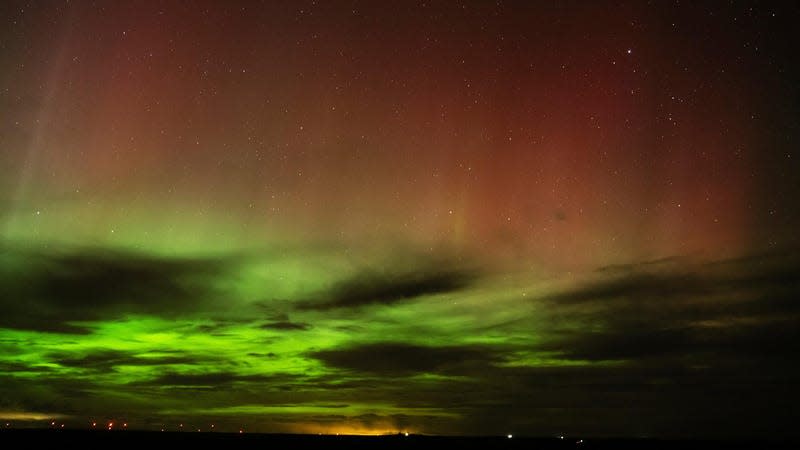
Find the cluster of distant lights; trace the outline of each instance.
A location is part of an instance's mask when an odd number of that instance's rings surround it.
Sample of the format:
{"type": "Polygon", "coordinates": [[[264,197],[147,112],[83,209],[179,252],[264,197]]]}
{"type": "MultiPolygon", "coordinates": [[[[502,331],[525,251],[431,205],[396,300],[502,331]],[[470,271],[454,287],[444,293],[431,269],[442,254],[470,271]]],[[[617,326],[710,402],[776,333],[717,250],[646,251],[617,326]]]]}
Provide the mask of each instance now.
{"type": "MultiPolygon", "coordinates": [[[[89,428],[93,430],[105,429],[110,431],[116,429],[128,430],[128,422],[122,422],[121,426],[116,422],[112,420],[104,424],[96,421],[91,421],[89,428]]],[[[66,423],[59,423],[53,419],[49,424],[52,429],[62,429],[66,428],[66,423]]],[[[216,427],[215,424],[210,424],[208,431],[216,431],[216,427]]],[[[184,431],[184,424],[181,422],[178,426],[178,431],[184,431]]],[[[11,422],[5,422],[5,428],[11,428],[11,422]]],[[[240,428],[237,433],[244,434],[244,428],[240,428]]],[[[165,428],[160,428],[161,433],[168,430],[165,428]]],[[[196,432],[202,432],[203,428],[197,428],[196,432]]]]}
{"type": "MultiPolygon", "coordinates": [[[[104,429],[109,431],[116,430],[128,430],[128,422],[122,422],[121,427],[118,421],[111,420],[106,423],[95,421],[89,422],[89,429],[94,430],[102,430],[104,429]]],[[[66,428],[66,423],[60,423],[52,419],[49,423],[50,429],[62,429],[66,428]]],[[[210,432],[216,431],[216,424],[210,424],[209,428],[205,431],[210,432]]],[[[184,423],[180,423],[177,428],[178,431],[185,431],[184,423]]],[[[11,422],[5,422],[5,428],[11,428],[11,422]]],[[[243,427],[238,430],[238,434],[244,434],[245,432],[243,427]]],[[[402,432],[401,434],[406,437],[410,436],[410,432],[402,432]]],[[[161,433],[162,432],[168,431],[167,428],[160,428],[161,433]]],[[[203,428],[197,428],[196,432],[203,432],[203,428]]],[[[375,436],[380,436],[380,434],[375,434],[375,436]]],[[[334,435],[339,436],[338,432],[334,435]]],[[[321,435],[324,433],[318,433],[321,435]]]]}
{"type": "MultiPolygon", "coordinates": [[[[584,443],[584,440],[582,439],[578,439],[577,441],[576,439],[576,444],[578,444],[579,445],[584,443]]],[[[563,435],[559,435],[558,438],[560,440],[564,440],[565,438],[565,436],[563,435]]],[[[507,437],[508,439],[512,439],[513,437],[513,435],[512,434],[508,434],[507,437]]]]}
{"type": "MultiPolygon", "coordinates": [[[[104,429],[109,431],[116,430],[128,430],[128,422],[122,422],[121,427],[118,421],[111,420],[106,423],[95,421],[89,422],[89,429],[94,430],[102,430],[104,429]]],[[[49,423],[51,429],[62,429],[66,428],[67,423],[60,423],[52,419],[49,423]]],[[[206,432],[212,432],[216,431],[216,425],[211,423],[206,432]]],[[[189,427],[184,427],[184,423],[180,423],[177,428],[177,431],[184,431],[189,427]]],[[[399,433],[406,437],[410,437],[410,433],[408,431],[399,433]]],[[[245,431],[243,427],[238,430],[237,434],[244,434],[245,431]]],[[[5,428],[11,428],[11,422],[5,422],[5,428]]],[[[168,431],[167,427],[158,429],[162,432],[168,431]]],[[[195,432],[203,432],[203,428],[197,428],[195,432]]],[[[335,435],[339,436],[342,434],[337,432],[335,435]]],[[[379,436],[382,434],[379,433],[374,436],[379,436]]],[[[324,433],[319,433],[317,434],[321,435],[324,433]]],[[[343,434],[347,436],[349,434],[343,434]]]]}
{"type": "MultiPolygon", "coordinates": [[[[50,421],[50,428],[57,428],[61,429],[65,428],[66,423],[58,423],[55,421],[50,421]]],[[[110,431],[114,429],[115,423],[114,421],[109,421],[105,428],[110,431]]],[[[128,429],[128,422],[123,422],[121,427],[124,431],[128,429]]],[[[91,429],[97,429],[98,422],[94,421],[91,424],[91,429]]],[[[575,444],[584,444],[584,439],[578,439],[575,444]]],[[[178,427],[182,432],[185,427],[182,422],[178,427]]],[[[215,424],[211,424],[209,431],[215,431],[215,424]]],[[[558,435],[558,440],[565,440],[565,435],[558,435]]],[[[11,422],[6,422],[4,427],[9,428],[11,427],[11,422]]],[[[409,432],[403,432],[402,435],[406,437],[410,436],[409,432]]],[[[513,439],[513,434],[507,434],[507,439],[513,439]]],[[[239,429],[238,434],[244,434],[244,429],[239,429]]],[[[160,429],[161,432],[166,431],[165,427],[160,429]]],[[[202,429],[198,427],[197,432],[202,432],[202,429]]],[[[340,435],[340,433],[335,433],[336,437],[340,435]]]]}

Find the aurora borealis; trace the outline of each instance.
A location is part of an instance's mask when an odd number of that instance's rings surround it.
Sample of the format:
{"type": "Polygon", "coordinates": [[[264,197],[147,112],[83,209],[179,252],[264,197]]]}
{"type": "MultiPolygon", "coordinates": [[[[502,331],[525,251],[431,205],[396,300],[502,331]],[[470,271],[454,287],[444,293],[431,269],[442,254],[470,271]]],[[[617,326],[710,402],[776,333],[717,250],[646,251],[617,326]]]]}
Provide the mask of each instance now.
{"type": "Polygon", "coordinates": [[[0,3],[0,419],[19,427],[46,425],[51,418],[75,428],[121,420],[138,429],[189,429],[308,433],[388,433],[690,437],[797,436],[800,326],[800,259],[798,247],[800,177],[797,36],[800,8],[787,2],[485,2],[235,1],[21,2],[0,3]]]}

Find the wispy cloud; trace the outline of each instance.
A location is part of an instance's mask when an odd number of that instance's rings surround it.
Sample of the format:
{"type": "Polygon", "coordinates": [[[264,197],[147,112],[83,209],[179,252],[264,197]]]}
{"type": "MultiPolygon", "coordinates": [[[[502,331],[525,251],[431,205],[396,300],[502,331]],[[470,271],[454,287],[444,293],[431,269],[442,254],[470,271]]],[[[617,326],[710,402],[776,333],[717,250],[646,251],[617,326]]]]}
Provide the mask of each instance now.
{"type": "Polygon", "coordinates": [[[90,249],[54,250],[50,252],[25,250],[7,246],[1,247],[3,263],[0,267],[0,304],[5,312],[0,318],[0,327],[72,333],[86,333],[85,328],[70,323],[106,319],[127,313],[153,314],[160,315],[200,309],[202,304],[214,290],[214,279],[222,275],[225,269],[224,261],[212,259],[168,258],[141,255],[136,253],[90,249]]]}
{"type": "Polygon", "coordinates": [[[503,361],[503,357],[492,349],[479,346],[449,346],[439,347],[414,345],[397,342],[384,342],[315,352],[310,355],[330,366],[362,373],[386,376],[403,376],[424,373],[473,373],[495,363],[503,361]]]}
{"type": "Polygon", "coordinates": [[[319,294],[320,299],[307,301],[300,304],[300,309],[311,310],[327,310],[341,308],[357,308],[375,305],[389,305],[412,300],[420,296],[456,292],[465,289],[477,279],[477,275],[474,271],[458,270],[443,270],[431,269],[420,271],[400,271],[396,273],[386,273],[364,272],[337,284],[328,291],[319,294]]]}

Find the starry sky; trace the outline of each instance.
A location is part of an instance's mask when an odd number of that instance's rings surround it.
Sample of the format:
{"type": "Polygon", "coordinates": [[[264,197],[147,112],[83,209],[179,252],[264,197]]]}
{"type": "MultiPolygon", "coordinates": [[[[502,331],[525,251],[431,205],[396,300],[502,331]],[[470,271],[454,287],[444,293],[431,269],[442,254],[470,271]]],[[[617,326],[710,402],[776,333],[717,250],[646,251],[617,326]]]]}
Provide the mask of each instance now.
{"type": "Polygon", "coordinates": [[[310,433],[389,433],[694,437],[796,435],[800,338],[800,208],[800,96],[796,30],[800,7],[789,2],[237,1],[27,2],[13,0],[0,3],[0,419],[11,426],[48,426],[52,420],[74,429],[125,421],[131,428],[310,433]]]}

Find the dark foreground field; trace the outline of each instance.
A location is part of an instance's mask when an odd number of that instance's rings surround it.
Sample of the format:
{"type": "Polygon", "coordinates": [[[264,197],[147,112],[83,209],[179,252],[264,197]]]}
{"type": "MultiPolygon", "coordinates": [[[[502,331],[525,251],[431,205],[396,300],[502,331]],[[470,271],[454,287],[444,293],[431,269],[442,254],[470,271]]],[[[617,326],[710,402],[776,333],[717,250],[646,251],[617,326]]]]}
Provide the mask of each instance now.
{"type": "Polygon", "coordinates": [[[749,440],[665,440],[643,439],[594,439],[570,437],[563,438],[487,437],[453,437],[412,435],[364,436],[298,435],[208,433],[170,432],[47,430],[19,429],[0,431],[0,446],[7,444],[16,444],[25,448],[36,444],[58,446],[68,445],[122,447],[157,445],[183,446],[204,445],[221,448],[320,449],[418,449],[428,448],[463,449],[468,448],[491,449],[652,449],[675,449],[698,448],[702,449],[755,448],[798,448],[798,442],[749,440]]]}

